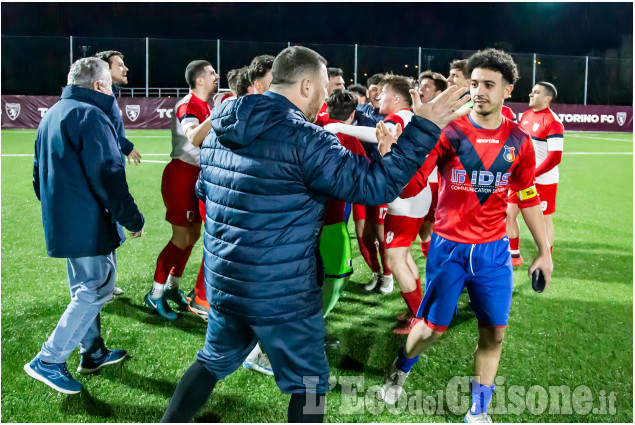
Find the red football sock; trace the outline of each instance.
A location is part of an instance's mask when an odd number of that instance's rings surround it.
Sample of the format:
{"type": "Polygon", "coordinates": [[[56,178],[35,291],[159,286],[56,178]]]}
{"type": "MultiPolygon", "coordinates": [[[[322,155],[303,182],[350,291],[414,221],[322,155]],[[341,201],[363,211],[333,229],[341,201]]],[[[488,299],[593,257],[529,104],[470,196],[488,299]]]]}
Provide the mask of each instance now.
{"type": "Polygon", "coordinates": [[[520,254],[519,247],[519,238],[509,238],[509,241],[511,253],[513,255],[518,255],[520,254]]]}
{"type": "Polygon", "coordinates": [[[204,259],[201,263],[201,267],[197,277],[196,283],[195,290],[196,295],[201,299],[207,301],[205,292],[204,269],[204,259]]]}
{"type": "Polygon", "coordinates": [[[357,237],[360,253],[372,271],[376,273],[381,273],[381,268],[377,256],[377,249],[375,245],[374,237],[357,237]]]}
{"type": "Polygon", "coordinates": [[[383,242],[379,242],[379,254],[380,256],[383,269],[383,274],[384,276],[388,276],[392,275],[392,273],[387,264],[387,262],[385,256],[385,241],[383,242]]]}
{"type": "Polygon", "coordinates": [[[420,277],[419,279],[418,277],[416,280],[417,287],[417,291],[421,294],[422,294],[421,281],[420,277]]]}
{"type": "Polygon", "coordinates": [[[422,301],[422,294],[420,288],[420,283],[418,283],[418,288],[410,292],[404,293],[402,291],[401,295],[411,312],[413,316],[416,316],[419,308],[422,301]]]}
{"type": "Polygon", "coordinates": [[[423,255],[427,258],[431,241],[426,241],[428,242],[421,242],[421,247],[423,255]]]}
{"type": "Polygon", "coordinates": [[[183,251],[170,241],[161,252],[158,257],[154,277],[154,281],[161,284],[165,284],[172,269],[178,267],[180,264],[182,254],[183,256],[183,251]]]}
{"type": "Polygon", "coordinates": [[[179,262],[176,266],[175,265],[169,273],[177,277],[181,277],[192,250],[193,249],[193,245],[180,252],[182,252],[181,257],[179,262]]]}

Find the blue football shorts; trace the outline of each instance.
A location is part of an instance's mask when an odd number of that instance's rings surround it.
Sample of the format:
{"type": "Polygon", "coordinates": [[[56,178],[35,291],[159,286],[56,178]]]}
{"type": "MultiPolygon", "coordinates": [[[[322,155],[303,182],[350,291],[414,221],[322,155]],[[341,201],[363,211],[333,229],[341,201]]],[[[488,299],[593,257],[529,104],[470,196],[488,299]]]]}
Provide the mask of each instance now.
{"type": "Polygon", "coordinates": [[[480,326],[506,327],[509,316],[513,285],[513,275],[508,236],[493,242],[478,244],[467,244],[454,242],[443,238],[433,233],[426,265],[425,293],[417,315],[425,319],[430,328],[442,332],[446,330],[452,319],[460,295],[466,286],[471,304],[480,326]]]}

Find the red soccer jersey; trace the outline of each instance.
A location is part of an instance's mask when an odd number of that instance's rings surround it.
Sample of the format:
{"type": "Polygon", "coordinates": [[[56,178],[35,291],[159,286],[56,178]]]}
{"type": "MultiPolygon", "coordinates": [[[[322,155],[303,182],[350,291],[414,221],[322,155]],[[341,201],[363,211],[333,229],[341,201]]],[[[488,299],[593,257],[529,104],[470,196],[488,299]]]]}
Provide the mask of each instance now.
{"type": "Polygon", "coordinates": [[[197,126],[211,115],[211,106],[205,101],[200,99],[192,93],[190,93],[178,103],[176,110],[176,115],[182,127],[185,128],[193,124],[197,126]]]}
{"type": "Polygon", "coordinates": [[[327,124],[331,122],[341,122],[339,121],[330,121],[327,104],[325,103],[324,103],[320,110],[319,110],[315,124],[320,126],[323,127],[327,124]]]}
{"type": "Polygon", "coordinates": [[[522,193],[525,197],[522,208],[540,204],[534,188],[535,155],[530,137],[519,125],[503,117],[501,126],[494,130],[483,129],[474,124],[468,115],[449,123],[443,130],[439,141],[420,170],[427,176],[437,165],[440,174],[439,195],[434,231],[440,236],[451,241],[470,244],[491,242],[502,238],[507,234],[506,225],[507,193],[508,189],[522,193]]]}
{"type": "MultiPolygon", "coordinates": [[[[346,202],[338,199],[330,199],[327,204],[324,225],[340,223],[344,221],[345,210],[346,202]]],[[[353,153],[366,158],[365,152],[360,142],[357,138],[341,133],[336,134],[342,146],[353,153]]],[[[342,123],[340,121],[329,119],[324,124],[324,125],[332,123],[342,123]]]]}
{"type": "MultiPolygon", "coordinates": [[[[563,151],[563,140],[564,128],[562,123],[549,107],[536,112],[532,109],[523,113],[520,124],[531,136],[534,146],[536,157],[536,162],[538,166],[545,161],[550,152],[559,151],[563,151]]],[[[535,178],[538,184],[551,184],[558,183],[559,179],[559,171],[557,165],[548,171],[535,178]]]]}
{"type": "Polygon", "coordinates": [[[503,105],[502,108],[501,114],[505,117],[515,122],[516,122],[516,116],[513,111],[512,109],[507,106],[503,105]]]}

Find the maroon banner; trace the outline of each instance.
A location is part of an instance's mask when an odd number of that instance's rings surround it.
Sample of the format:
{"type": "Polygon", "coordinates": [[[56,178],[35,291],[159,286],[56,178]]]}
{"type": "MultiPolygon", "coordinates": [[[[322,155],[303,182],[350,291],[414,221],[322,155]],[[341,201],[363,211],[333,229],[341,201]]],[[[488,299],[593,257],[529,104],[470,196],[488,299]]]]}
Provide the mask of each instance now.
{"type": "MultiPolygon", "coordinates": [[[[170,120],[176,103],[179,99],[170,97],[158,98],[135,98],[124,97],[116,99],[122,114],[125,129],[170,129],[171,124],[170,120]]],[[[2,116],[1,129],[36,129],[41,119],[46,113],[60,98],[55,96],[38,96],[2,95],[2,116]]]]}
{"type": "MultiPolygon", "coordinates": [[[[563,104],[557,104],[552,108],[563,122],[566,131],[592,131],[633,132],[633,107],[629,106],[569,105],[563,104]]],[[[123,97],[117,99],[122,114],[125,129],[170,129],[170,121],[177,98],[137,98],[123,97]]],[[[58,101],[60,97],[50,96],[19,96],[2,95],[2,112],[1,129],[35,129],[48,109],[58,101]]],[[[526,103],[506,103],[518,116],[529,108],[526,103]]]]}
{"type": "MultiPolygon", "coordinates": [[[[556,104],[551,108],[558,116],[562,122],[566,131],[590,131],[613,132],[633,132],[633,107],[629,106],[578,105],[556,104]]],[[[504,103],[511,108],[517,116],[529,109],[527,103],[508,103],[504,103]]]]}

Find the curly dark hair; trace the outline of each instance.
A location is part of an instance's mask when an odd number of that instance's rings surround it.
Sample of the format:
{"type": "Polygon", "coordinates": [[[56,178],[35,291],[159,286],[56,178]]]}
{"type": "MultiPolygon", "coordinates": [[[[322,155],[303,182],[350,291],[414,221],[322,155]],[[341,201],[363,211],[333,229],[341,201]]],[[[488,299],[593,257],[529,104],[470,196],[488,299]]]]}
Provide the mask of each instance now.
{"type": "Polygon", "coordinates": [[[473,70],[477,68],[487,69],[501,73],[504,80],[509,84],[514,84],[518,81],[519,77],[518,69],[514,61],[510,55],[501,50],[491,48],[475,52],[468,60],[467,69],[468,67],[468,76],[471,75],[473,70]]]}
{"type": "Polygon", "coordinates": [[[270,55],[261,55],[254,58],[249,66],[248,71],[248,77],[252,86],[255,81],[260,79],[264,77],[272,68],[273,64],[275,58],[270,55]]]}
{"type": "Polygon", "coordinates": [[[350,91],[346,90],[336,89],[328,98],[326,102],[328,109],[329,118],[330,117],[336,120],[343,121],[347,120],[355,110],[358,104],[357,97],[350,91]]]}
{"type": "Polygon", "coordinates": [[[398,75],[390,74],[385,74],[380,84],[384,86],[388,86],[397,93],[402,96],[409,106],[412,106],[412,101],[411,96],[409,92],[410,89],[415,89],[416,83],[412,78],[398,75]]]}

